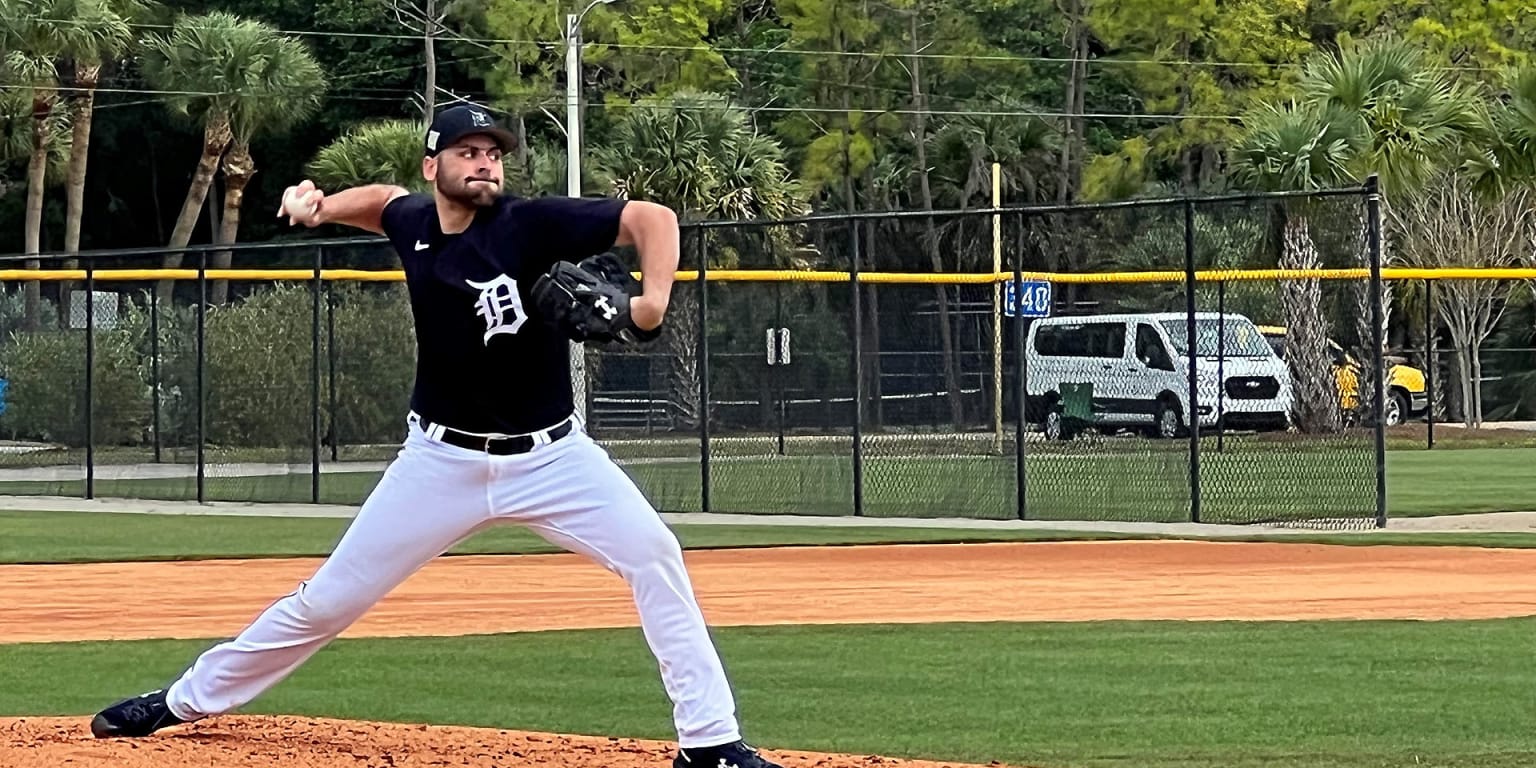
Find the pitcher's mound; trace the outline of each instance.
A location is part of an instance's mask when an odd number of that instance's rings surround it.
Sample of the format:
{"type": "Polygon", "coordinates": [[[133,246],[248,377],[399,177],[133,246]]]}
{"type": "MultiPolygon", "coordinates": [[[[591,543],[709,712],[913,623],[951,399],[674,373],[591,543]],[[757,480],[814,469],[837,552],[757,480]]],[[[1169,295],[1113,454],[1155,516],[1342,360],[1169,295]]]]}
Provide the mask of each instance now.
{"type": "MultiPolygon", "coordinates": [[[[164,768],[175,766],[194,768],[334,768],[407,768],[418,766],[482,768],[670,768],[675,748],[667,742],[523,732],[483,728],[394,724],[285,716],[225,716],[160,731],[149,738],[98,740],[90,735],[87,717],[0,718],[0,766],[7,768],[164,768]]],[[[901,760],[875,756],[837,755],[792,751],[765,750],[765,755],[789,768],[965,768],[959,764],[901,760]]]]}

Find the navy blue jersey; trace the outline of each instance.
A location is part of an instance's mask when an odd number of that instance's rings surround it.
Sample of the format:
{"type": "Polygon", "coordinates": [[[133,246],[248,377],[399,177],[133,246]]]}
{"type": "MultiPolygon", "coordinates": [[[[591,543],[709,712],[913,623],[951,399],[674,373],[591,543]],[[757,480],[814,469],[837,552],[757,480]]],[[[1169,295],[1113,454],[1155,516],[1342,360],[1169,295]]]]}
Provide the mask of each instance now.
{"type": "Polygon", "coordinates": [[[383,209],[382,226],[403,263],[415,325],[418,367],[411,399],[412,409],[431,421],[460,430],[483,433],[527,433],[554,425],[574,412],[568,341],[529,313],[531,287],[556,260],[576,261],[610,249],[616,242],[624,201],[615,199],[502,197],[492,206],[480,209],[473,223],[461,234],[442,234],[432,196],[415,194],[396,198],[383,209]]]}

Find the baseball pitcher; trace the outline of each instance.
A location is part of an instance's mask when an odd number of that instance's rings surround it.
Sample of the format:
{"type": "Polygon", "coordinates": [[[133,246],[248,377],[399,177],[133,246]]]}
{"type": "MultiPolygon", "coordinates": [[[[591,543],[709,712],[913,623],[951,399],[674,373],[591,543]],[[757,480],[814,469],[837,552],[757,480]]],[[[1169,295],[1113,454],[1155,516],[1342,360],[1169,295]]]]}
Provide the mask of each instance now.
{"type": "Polygon", "coordinates": [[[278,214],[294,225],[343,224],[387,236],[402,261],[415,327],[418,362],[402,448],[328,559],[294,591],[273,603],[236,637],[205,652],[169,687],[118,702],[98,713],[90,725],[96,737],[143,737],[165,727],[233,711],[278,683],[423,565],[473,534],[494,524],[520,523],[557,546],[582,554],[623,578],[631,587],[643,630],[670,697],[679,745],[675,768],[779,768],[743,742],[729,684],[693,592],[678,542],[633,482],[587,434],[574,412],[568,340],[639,343],[655,338],[664,319],[680,249],[677,217],[663,205],[614,199],[520,198],[502,192],[502,154],[514,148],[516,139],[479,106],[461,103],[439,112],[425,135],[422,174],[434,186],[430,196],[387,185],[369,185],[327,194],[307,181],[286,189],[278,214]],[[639,253],[640,282],[608,251],[630,245],[639,253]]]}

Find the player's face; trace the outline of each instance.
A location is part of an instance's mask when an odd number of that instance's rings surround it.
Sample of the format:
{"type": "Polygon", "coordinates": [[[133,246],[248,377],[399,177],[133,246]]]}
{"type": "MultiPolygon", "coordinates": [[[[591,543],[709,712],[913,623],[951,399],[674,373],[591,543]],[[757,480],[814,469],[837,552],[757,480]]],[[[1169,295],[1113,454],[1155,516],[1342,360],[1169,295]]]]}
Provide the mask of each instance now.
{"type": "Polygon", "coordinates": [[[491,138],[480,136],[470,136],[443,150],[433,160],[435,186],[445,197],[469,206],[490,206],[501,192],[502,174],[502,151],[491,138]]]}

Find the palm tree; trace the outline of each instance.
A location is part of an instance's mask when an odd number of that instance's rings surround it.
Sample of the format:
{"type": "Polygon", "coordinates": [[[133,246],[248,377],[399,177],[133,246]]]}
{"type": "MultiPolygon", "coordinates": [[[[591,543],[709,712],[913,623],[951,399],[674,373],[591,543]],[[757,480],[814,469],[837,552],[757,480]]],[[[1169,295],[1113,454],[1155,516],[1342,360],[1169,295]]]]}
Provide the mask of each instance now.
{"type": "MultiPolygon", "coordinates": [[[[87,25],[75,24],[63,2],[52,0],[0,0],[0,72],[0,80],[13,87],[29,100],[32,123],[29,133],[31,142],[27,175],[28,188],[24,222],[24,254],[40,254],[43,207],[48,157],[67,131],[66,117],[55,111],[60,89],[57,62],[90,39],[93,30],[87,25]]],[[[31,330],[37,327],[41,310],[40,287],[35,281],[25,285],[25,326],[31,330]]],[[[40,260],[25,261],[26,268],[40,268],[40,260]]]]}
{"type": "MultiPolygon", "coordinates": [[[[422,142],[426,129],[423,123],[410,120],[380,120],[359,124],[318,152],[305,167],[307,175],[323,189],[337,189],[376,183],[402,186],[414,192],[430,192],[432,186],[421,176],[422,142]]],[[[520,151],[505,157],[502,165],[504,188],[521,194],[534,195],[563,190],[565,183],[563,145],[558,149],[535,140],[533,147],[520,147],[520,151]],[[527,157],[528,162],[519,161],[519,156],[527,157]]]]}
{"type": "Polygon", "coordinates": [[[1460,168],[1469,178],[1473,189],[1490,199],[1502,198],[1512,187],[1529,185],[1536,181],[1536,66],[1529,65],[1505,71],[1499,79],[1501,87],[1495,95],[1487,133],[1482,138],[1481,144],[1466,153],[1466,159],[1460,168]]]}
{"type": "MultiPolygon", "coordinates": [[[[1459,156],[1470,137],[1486,134],[1489,120],[1479,95],[1438,68],[1429,66],[1420,47],[1392,38],[1372,38],[1334,54],[1316,56],[1305,66],[1299,88],[1308,102],[1340,110],[1351,128],[1365,139],[1350,162],[1352,176],[1357,182],[1374,173],[1379,177],[1383,194],[1384,220],[1391,219],[1391,201],[1420,192],[1439,169],[1459,156]]],[[[1371,293],[1369,281],[1357,281],[1354,285],[1357,355],[1362,362],[1373,359],[1374,339],[1384,338],[1392,303],[1389,285],[1381,285],[1382,325],[1373,331],[1371,324],[1371,293]]],[[[1360,265],[1370,265],[1367,218],[1361,206],[1360,265]]],[[[1361,416],[1374,413],[1373,388],[1364,387],[1359,402],[1361,416]]],[[[1383,227],[1383,260],[1389,260],[1388,231],[1383,227]]]]}
{"type": "MultiPolygon", "coordinates": [[[[323,70],[301,42],[273,31],[254,40],[259,49],[251,53],[252,66],[247,70],[247,83],[241,98],[231,105],[231,143],[223,158],[224,200],[216,242],[230,244],[237,241],[244,190],[257,169],[250,151],[250,141],[257,132],[279,134],[306,119],[318,108],[325,83],[323,70]]],[[[212,284],[210,300],[215,305],[226,303],[228,283],[220,279],[212,284]]],[[[224,270],[231,265],[232,253],[226,250],[214,253],[209,266],[224,270]]]]}
{"type": "MultiPolygon", "coordinates": [[[[648,200],[670,205],[686,219],[783,219],[807,212],[806,191],[788,170],[780,145],[753,130],[747,111],[729,103],[725,96],[682,90],[669,97],[648,98],[626,111],[615,126],[609,141],[593,153],[598,176],[620,197],[648,200]]],[[[698,400],[697,329],[683,322],[668,325],[665,340],[673,358],[672,399],[674,411],[685,424],[696,424],[705,412],[698,400]]],[[[767,227],[760,248],[775,267],[807,266],[799,254],[797,234],[791,227],[767,227]]],[[[721,240],[710,244],[711,266],[737,266],[748,245],[721,240]]],[[[671,313],[679,317],[691,317],[696,297],[692,291],[677,294],[671,313]]]]}
{"type": "Polygon", "coordinates": [[[145,11],[145,3],[140,0],[62,0],[58,4],[63,6],[67,2],[74,7],[74,20],[94,33],[77,41],[77,45],[69,52],[73,62],[73,84],[74,88],[71,149],[66,190],[66,207],[64,251],[71,254],[78,252],[83,213],[83,198],[95,96],[104,63],[125,53],[134,40],[129,21],[145,11]]]}
{"type": "MultiPolygon", "coordinates": [[[[129,20],[145,11],[145,4],[139,0],[61,0],[58,6],[73,5],[74,21],[95,34],[76,40],[77,47],[71,50],[73,85],[71,124],[72,131],[66,185],[66,208],[63,250],[70,255],[78,252],[83,218],[83,202],[95,98],[103,64],[124,54],[133,41],[129,20]]],[[[61,320],[67,321],[70,314],[70,298],[73,282],[65,282],[60,285],[61,320]]],[[[67,259],[62,266],[67,269],[76,268],[77,260],[67,259]]]]}
{"type": "Polygon", "coordinates": [[[645,99],[628,110],[615,126],[610,140],[593,154],[604,181],[620,196],[661,202],[685,212],[692,219],[788,218],[806,212],[805,192],[787,168],[782,148],[773,140],[752,130],[747,110],[730,104],[724,95],[681,90],[669,97],[645,99]]]}
{"type": "Polygon", "coordinates": [[[376,183],[402,186],[414,192],[429,192],[429,186],[421,174],[424,128],[420,122],[404,120],[391,120],[365,123],[355,127],[319,151],[306,166],[307,175],[321,188],[331,190],[376,183]]]}
{"type": "MultiPolygon", "coordinates": [[[[38,124],[34,115],[34,96],[29,90],[0,90],[0,164],[26,161],[28,224],[24,229],[25,253],[38,253],[40,249],[40,227],[43,191],[48,187],[57,185],[63,179],[69,152],[69,141],[57,139],[69,135],[69,114],[55,109],[42,124],[44,153],[40,156],[36,150],[38,143],[38,124]]],[[[36,330],[41,324],[41,300],[40,283],[33,281],[23,284],[24,309],[22,323],[24,330],[36,330]]],[[[29,259],[23,262],[26,269],[40,268],[40,259],[29,259]]],[[[0,82],[5,82],[5,70],[0,66],[0,82]]]]}
{"type": "MultiPolygon", "coordinates": [[[[170,238],[171,252],[165,257],[164,267],[179,267],[183,256],[175,251],[188,245],[220,162],[235,140],[237,121],[248,120],[274,99],[273,94],[288,83],[285,74],[274,71],[274,58],[281,35],[273,27],[218,10],[207,14],[178,16],[169,34],[144,40],[143,72],[151,87],[168,92],[166,102],[172,113],[202,125],[203,139],[196,168],[170,238]]],[[[163,280],[157,289],[167,298],[173,283],[163,280]]]]}
{"type": "MultiPolygon", "coordinates": [[[[1247,187],[1268,190],[1311,190],[1339,185],[1351,177],[1351,164],[1364,145],[1364,138],[1356,126],[1354,114],[1342,108],[1303,102],[1283,106],[1263,105],[1244,118],[1245,132],[1229,152],[1235,178],[1247,187]]],[[[1338,396],[1326,344],[1327,330],[1321,306],[1321,287],[1318,279],[1290,279],[1281,281],[1282,301],[1287,329],[1285,355],[1292,375],[1294,391],[1293,421],[1301,431],[1310,433],[1335,432],[1339,425],[1338,396]]],[[[1291,198],[1279,207],[1283,223],[1279,266],[1283,269],[1317,269],[1323,265],[1308,225],[1309,209],[1315,204],[1304,198],[1291,198]]]]}

